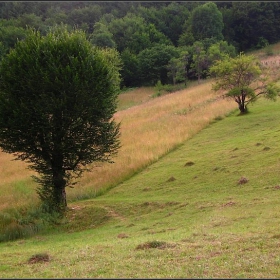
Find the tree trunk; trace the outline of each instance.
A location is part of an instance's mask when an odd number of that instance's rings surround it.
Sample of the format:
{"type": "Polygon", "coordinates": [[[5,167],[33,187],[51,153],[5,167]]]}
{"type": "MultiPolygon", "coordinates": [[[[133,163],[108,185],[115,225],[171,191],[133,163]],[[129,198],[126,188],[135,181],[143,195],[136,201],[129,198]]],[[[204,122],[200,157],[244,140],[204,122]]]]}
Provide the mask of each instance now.
{"type": "Polygon", "coordinates": [[[61,167],[60,171],[56,170],[53,170],[53,194],[55,206],[59,211],[63,211],[65,210],[67,206],[66,193],[65,188],[66,184],[66,180],[64,178],[64,173],[61,167]]]}
{"type": "Polygon", "coordinates": [[[245,103],[245,101],[246,95],[242,93],[241,98],[239,98],[239,103],[238,101],[239,107],[239,109],[242,114],[247,113],[247,109],[245,103]]]}
{"type": "Polygon", "coordinates": [[[66,195],[65,186],[66,188],[65,171],[63,168],[63,162],[64,156],[63,158],[62,141],[63,136],[62,129],[62,110],[58,110],[54,113],[53,122],[54,127],[53,140],[54,146],[52,154],[52,159],[51,163],[52,175],[54,207],[60,212],[64,212],[67,206],[66,195]]]}

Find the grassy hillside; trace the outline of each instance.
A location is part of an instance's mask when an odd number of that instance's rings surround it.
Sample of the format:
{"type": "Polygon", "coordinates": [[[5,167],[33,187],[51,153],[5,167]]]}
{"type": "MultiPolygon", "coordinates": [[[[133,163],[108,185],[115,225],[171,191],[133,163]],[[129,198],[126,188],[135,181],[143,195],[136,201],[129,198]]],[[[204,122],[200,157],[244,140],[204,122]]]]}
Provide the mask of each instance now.
{"type": "Polygon", "coordinates": [[[261,100],[251,108],[251,113],[240,117],[236,111],[226,118],[216,121],[174,150],[134,176],[98,198],[72,203],[65,223],[48,233],[39,235],[33,238],[0,244],[0,271],[3,278],[24,278],[32,276],[38,278],[141,278],[277,278],[280,274],[279,262],[280,248],[279,244],[280,228],[279,179],[280,159],[278,151],[280,150],[280,101],[274,102],[261,100]],[[39,262],[40,253],[44,261],[39,262]]]}
{"type": "MultiPolygon", "coordinates": [[[[114,159],[115,164],[93,164],[92,172],[85,173],[76,187],[72,189],[67,188],[68,201],[72,201],[92,197],[105,189],[113,187],[134,174],[168,152],[206,126],[216,117],[223,117],[236,106],[233,102],[223,99],[217,99],[218,95],[211,90],[211,83],[208,82],[176,92],[155,98],[150,98],[144,102],[139,102],[139,95],[145,98],[146,94],[146,90],[141,91],[137,89],[131,93],[123,93],[132,96],[126,102],[127,105],[132,98],[138,100],[138,104],[124,110],[119,110],[115,115],[116,121],[121,123],[121,147],[118,154],[114,159]]],[[[33,204],[38,201],[35,184],[31,179],[32,172],[26,169],[27,164],[16,161],[11,161],[12,156],[0,153],[0,165],[3,170],[0,186],[3,192],[0,198],[0,210],[8,209],[11,205],[19,207],[33,204]]]]}
{"type": "MultiPolygon", "coordinates": [[[[47,230],[40,232],[32,238],[0,243],[0,274],[2,278],[279,278],[280,248],[279,244],[280,232],[279,178],[280,158],[278,152],[280,148],[280,100],[273,102],[262,99],[249,107],[250,113],[240,117],[234,102],[219,98],[211,89],[211,81],[180,91],[151,99],[151,88],[141,96],[140,90],[123,94],[122,109],[115,116],[122,124],[122,147],[114,165],[100,165],[82,178],[79,188],[69,190],[70,208],[65,219],[47,230]],[[106,188],[110,190],[100,196],[85,200],[80,199],[90,197],[106,188]]],[[[14,222],[4,210],[34,203],[36,199],[35,188],[23,163],[11,161],[10,155],[0,154],[1,170],[1,217],[11,221],[9,227],[15,231],[19,225],[14,222]]]]}

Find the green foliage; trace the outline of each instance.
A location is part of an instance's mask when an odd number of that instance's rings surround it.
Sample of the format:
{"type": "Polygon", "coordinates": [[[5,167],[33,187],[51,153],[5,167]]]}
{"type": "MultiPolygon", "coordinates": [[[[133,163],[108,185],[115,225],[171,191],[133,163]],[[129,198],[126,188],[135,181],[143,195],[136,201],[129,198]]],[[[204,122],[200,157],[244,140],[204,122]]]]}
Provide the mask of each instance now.
{"type": "Polygon", "coordinates": [[[0,146],[5,152],[14,154],[18,160],[28,161],[30,168],[38,172],[42,177],[35,177],[40,186],[38,190],[40,197],[51,208],[64,209],[66,205],[66,198],[65,187],[76,183],[71,179],[76,179],[86,170],[89,163],[96,161],[105,161],[112,162],[111,158],[117,151],[119,147],[119,124],[116,124],[112,118],[116,110],[120,79],[119,73],[121,62],[117,52],[112,49],[102,49],[95,47],[86,39],[86,34],[79,29],[69,33],[65,26],[59,26],[50,31],[46,36],[42,36],[38,31],[30,30],[25,40],[18,42],[13,50],[2,59],[0,71],[0,146]]]}
{"type": "Polygon", "coordinates": [[[233,57],[236,56],[236,51],[234,46],[233,45],[229,45],[226,41],[220,41],[213,44],[209,47],[207,51],[208,57],[211,63],[212,63],[217,60],[221,60],[227,56],[233,57]]]}
{"type": "Polygon", "coordinates": [[[179,58],[171,58],[168,63],[167,67],[168,71],[169,69],[168,76],[172,78],[173,85],[175,85],[179,79],[183,77],[179,76],[179,73],[183,72],[181,71],[180,70],[185,67],[184,66],[179,58]]]}
{"type": "Polygon", "coordinates": [[[264,48],[269,45],[269,44],[268,40],[263,37],[260,37],[256,47],[258,49],[264,48]]]}
{"type": "Polygon", "coordinates": [[[30,208],[11,209],[4,211],[0,214],[0,242],[10,241],[13,240],[31,237],[45,230],[50,229],[55,225],[60,224],[63,220],[61,215],[59,213],[51,211],[47,211],[41,206],[34,206],[30,208]]]}
{"type": "Polygon", "coordinates": [[[252,55],[245,56],[242,52],[237,57],[231,58],[227,55],[221,60],[216,61],[213,66],[210,67],[210,75],[214,76],[215,82],[212,89],[216,91],[221,90],[227,90],[226,96],[233,98],[237,102],[241,113],[247,113],[246,103],[247,104],[256,100],[258,96],[263,95],[267,98],[274,100],[278,94],[279,90],[275,83],[268,83],[265,77],[261,77],[266,73],[262,71],[256,58],[252,55]]]}
{"type": "Polygon", "coordinates": [[[222,10],[224,17],[225,27],[224,31],[225,35],[225,40],[235,45],[239,51],[244,51],[264,47],[265,45],[274,43],[279,40],[279,13],[280,15],[279,3],[275,2],[269,2],[265,1],[263,2],[234,2],[227,8],[222,10]]]}
{"type": "Polygon", "coordinates": [[[171,58],[178,57],[179,53],[177,48],[173,46],[165,45],[160,45],[160,44],[153,47],[148,49],[148,48],[140,52],[138,56],[140,70],[141,78],[141,82],[150,85],[154,85],[159,79],[163,85],[168,82],[168,74],[167,76],[168,71],[167,66],[171,58]]]}
{"type": "Polygon", "coordinates": [[[222,14],[219,10],[214,2],[208,2],[201,5],[196,8],[192,11],[191,18],[191,30],[195,40],[202,40],[206,38],[214,38],[217,40],[222,40],[223,36],[222,31],[224,27],[222,14]]]}
{"type": "Polygon", "coordinates": [[[116,43],[118,51],[121,53],[123,51],[127,48],[133,53],[137,54],[143,50],[151,47],[155,44],[166,44],[171,45],[170,41],[164,34],[160,32],[155,28],[153,24],[147,24],[143,18],[132,13],[128,13],[125,17],[119,19],[115,19],[111,21],[108,27],[109,31],[113,34],[113,38],[116,43]]]}
{"type": "Polygon", "coordinates": [[[130,51],[129,49],[125,49],[121,54],[121,58],[123,63],[123,66],[120,72],[122,78],[123,84],[127,87],[135,86],[139,86],[141,83],[139,76],[140,76],[140,72],[139,65],[138,56],[130,51]]]}
{"type": "Polygon", "coordinates": [[[23,27],[18,26],[19,24],[17,20],[9,20],[11,21],[5,20],[0,20],[1,27],[0,28],[0,39],[2,46],[2,50],[5,54],[9,52],[10,49],[14,47],[17,42],[24,39],[26,37],[27,33],[26,29],[23,27]]]}
{"type": "Polygon", "coordinates": [[[24,14],[18,18],[19,26],[23,28],[30,27],[40,31],[40,32],[44,32],[45,27],[43,21],[42,16],[38,16],[33,13],[24,14]]]}
{"type": "Polygon", "coordinates": [[[155,85],[156,93],[152,96],[154,97],[158,97],[162,95],[162,91],[164,88],[164,84],[163,86],[161,82],[159,79],[155,85]]]}
{"type": "Polygon", "coordinates": [[[113,39],[113,34],[110,32],[109,31],[106,25],[100,22],[98,22],[94,25],[94,29],[91,35],[91,37],[90,41],[95,45],[101,47],[106,47],[115,48],[116,46],[116,44],[113,39]]]}
{"type": "Polygon", "coordinates": [[[271,46],[267,46],[265,49],[265,53],[267,56],[271,56],[275,54],[274,53],[273,50],[271,46]]]}
{"type": "Polygon", "coordinates": [[[193,45],[193,62],[191,67],[195,70],[198,79],[198,83],[199,82],[206,69],[208,68],[209,64],[209,60],[204,46],[202,42],[198,41],[196,41],[193,45]]]}
{"type": "Polygon", "coordinates": [[[93,3],[93,5],[88,5],[90,6],[83,7],[76,9],[71,9],[67,17],[67,21],[65,23],[71,25],[69,26],[74,26],[77,28],[82,29],[86,32],[89,33],[92,29],[95,23],[99,21],[102,15],[102,9],[99,4],[93,3]],[[87,26],[84,29],[83,26],[87,26]]]}
{"type": "Polygon", "coordinates": [[[185,86],[184,84],[179,84],[179,83],[175,85],[169,84],[167,84],[163,85],[159,79],[155,85],[156,93],[151,96],[154,98],[161,96],[165,94],[174,92],[182,89],[186,87],[185,86]]]}

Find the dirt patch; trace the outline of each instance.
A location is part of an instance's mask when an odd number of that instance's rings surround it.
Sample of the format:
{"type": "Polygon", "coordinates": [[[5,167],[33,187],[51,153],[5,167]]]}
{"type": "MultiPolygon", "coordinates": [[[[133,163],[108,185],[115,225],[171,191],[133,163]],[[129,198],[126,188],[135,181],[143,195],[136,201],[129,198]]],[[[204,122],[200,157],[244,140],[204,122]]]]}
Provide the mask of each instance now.
{"type": "Polygon", "coordinates": [[[143,249],[141,250],[146,249],[154,249],[152,248],[160,249],[171,248],[177,246],[174,244],[170,244],[166,242],[162,241],[158,241],[156,240],[154,241],[146,242],[137,246],[136,249],[136,250],[143,249]]]}
{"type": "Polygon", "coordinates": [[[249,180],[247,178],[243,177],[241,177],[238,182],[238,184],[246,184],[249,180]]]}
{"type": "Polygon", "coordinates": [[[235,202],[231,201],[229,202],[228,202],[224,204],[222,204],[222,207],[232,206],[236,204],[235,202]]]}
{"type": "Polygon", "coordinates": [[[124,238],[128,238],[129,236],[128,235],[124,233],[120,233],[120,235],[119,233],[117,237],[123,239],[124,238]]]}
{"type": "Polygon", "coordinates": [[[44,253],[39,253],[41,254],[36,254],[31,257],[28,261],[29,264],[40,263],[49,262],[50,260],[50,258],[48,254],[44,253]]]}
{"type": "Polygon", "coordinates": [[[183,166],[190,166],[194,165],[194,162],[190,161],[188,162],[183,166]]]}
{"type": "Polygon", "coordinates": [[[176,180],[175,177],[171,176],[166,182],[171,182],[176,180]]]}

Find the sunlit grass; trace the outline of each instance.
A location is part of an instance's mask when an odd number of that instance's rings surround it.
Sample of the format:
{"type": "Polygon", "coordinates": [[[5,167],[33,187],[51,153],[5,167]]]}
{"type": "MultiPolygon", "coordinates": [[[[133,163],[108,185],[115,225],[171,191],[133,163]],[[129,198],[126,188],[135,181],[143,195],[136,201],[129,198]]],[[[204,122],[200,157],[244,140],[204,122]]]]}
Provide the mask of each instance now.
{"type": "Polygon", "coordinates": [[[0,271],[3,278],[48,278],[210,278],[226,279],[231,278],[280,278],[280,248],[279,243],[280,233],[279,175],[280,123],[280,100],[273,102],[262,99],[252,106],[249,114],[241,116],[235,111],[225,118],[216,120],[172,151],[131,178],[125,181],[102,196],[92,199],[70,203],[66,220],[47,233],[30,238],[0,244],[0,271]],[[47,261],[30,263],[30,258],[36,254],[50,257],[47,261]],[[244,184],[238,184],[240,177],[245,177],[249,180],[244,184]]]}

